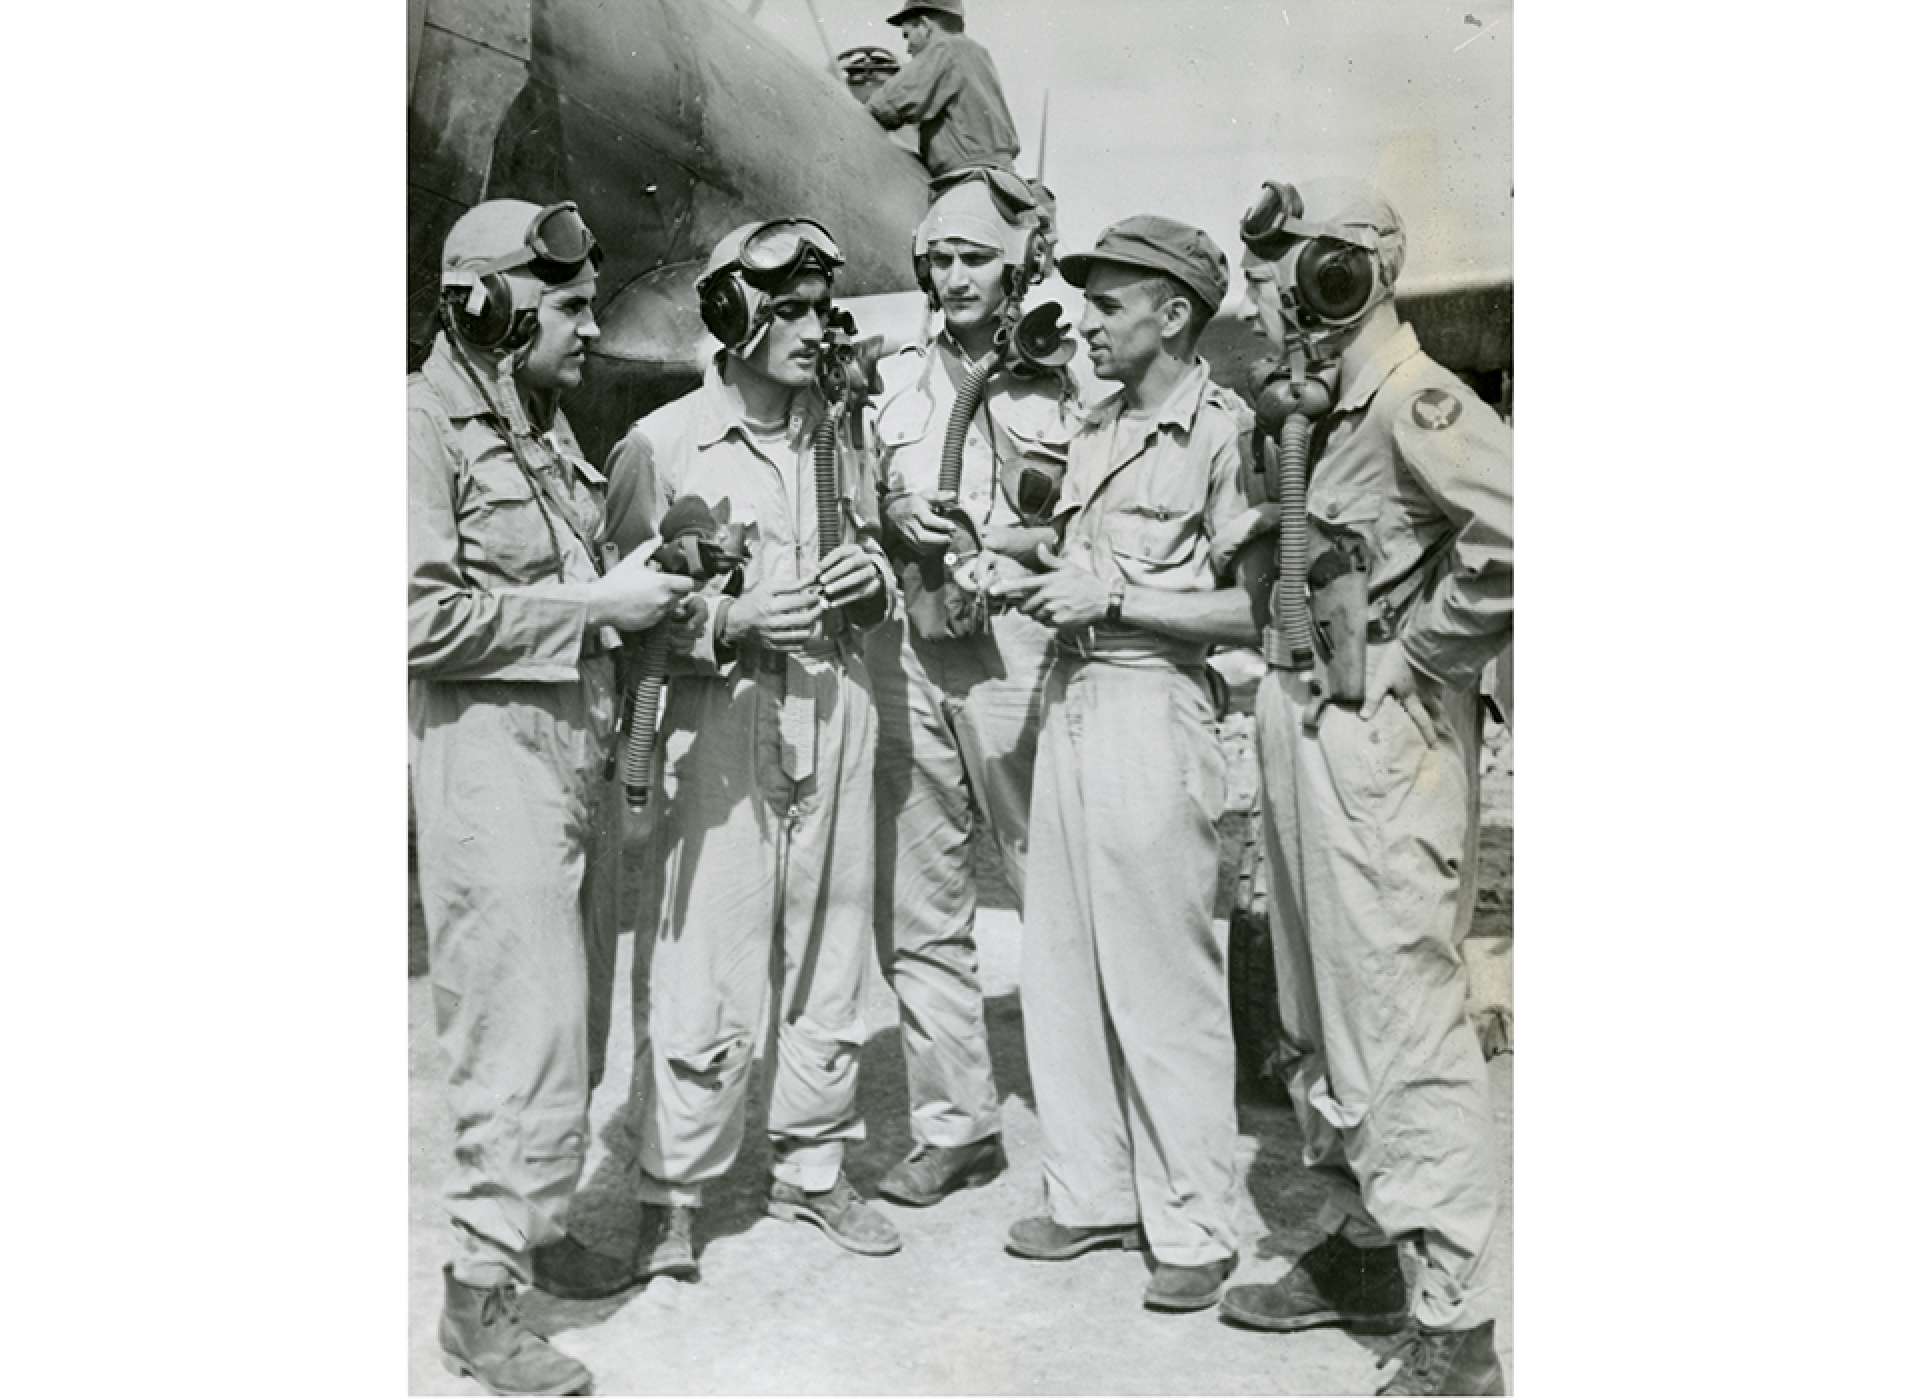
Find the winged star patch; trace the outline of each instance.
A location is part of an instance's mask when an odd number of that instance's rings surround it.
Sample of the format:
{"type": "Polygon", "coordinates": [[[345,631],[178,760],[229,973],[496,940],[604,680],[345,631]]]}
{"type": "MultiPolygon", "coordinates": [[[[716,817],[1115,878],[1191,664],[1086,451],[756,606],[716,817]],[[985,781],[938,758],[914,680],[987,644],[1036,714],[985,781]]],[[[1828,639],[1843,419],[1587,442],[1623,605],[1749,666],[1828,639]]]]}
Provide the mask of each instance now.
{"type": "Polygon", "coordinates": [[[1412,401],[1411,407],[1415,422],[1425,429],[1438,431],[1451,426],[1460,416],[1462,407],[1458,399],[1447,390],[1431,388],[1420,392],[1412,401]]]}

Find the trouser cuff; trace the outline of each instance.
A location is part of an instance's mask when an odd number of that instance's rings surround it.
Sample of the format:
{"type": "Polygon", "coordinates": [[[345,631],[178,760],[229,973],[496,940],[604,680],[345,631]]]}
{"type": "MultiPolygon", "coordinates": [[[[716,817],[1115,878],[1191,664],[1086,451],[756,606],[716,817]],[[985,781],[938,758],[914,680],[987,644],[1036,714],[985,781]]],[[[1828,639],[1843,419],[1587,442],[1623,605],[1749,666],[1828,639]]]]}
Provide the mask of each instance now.
{"type": "Polygon", "coordinates": [[[1357,1191],[1337,1189],[1322,1206],[1316,1218],[1317,1227],[1326,1235],[1340,1235],[1357,1248],[1374,1249],[1392,1246],[1396,1242],[1377,1225],[1361,1203],[1357,1191]]]}
{"type": "Polygon", "coordinates": [[[775,1143],[772,1174],[775,1180],[791,1185],[810,1194],[827,1191],[832,1188],[841,1175],[845,1144],[836,1141],[820,1143],[775,1143]]]}
{"type": "Polygon", "coordinates": [[[639,1175],[639,1182],[636,1194],[641,1202],[654,1205],[698,1208],[702,1202],[702,1189],[700,1185],[664,1182],[642,1171],[639,1175]]]}

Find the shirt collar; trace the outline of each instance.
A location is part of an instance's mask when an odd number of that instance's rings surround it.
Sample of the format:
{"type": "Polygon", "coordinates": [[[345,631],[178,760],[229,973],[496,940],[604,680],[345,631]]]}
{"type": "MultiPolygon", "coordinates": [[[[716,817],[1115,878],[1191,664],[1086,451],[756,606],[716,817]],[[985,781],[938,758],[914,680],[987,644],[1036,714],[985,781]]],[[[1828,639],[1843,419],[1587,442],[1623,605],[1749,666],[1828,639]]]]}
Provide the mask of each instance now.
{"type": "MultiPolygon", "coordinates": [[[[755,435],[747,418],[740,394],[721,374],[723,351],[717,353],[705,369],[700,395],[695,437],[696,446],[704,450],[717,445],[731,433],[736,434],[745,442],[753,443],[755,435]]],[[[809,388],[800,395],[797,403],[799,421],[804,433],[809,433],[824,409],[824,403],[816,389],[809,388]]],[[[794,413],[789,413],[789,440],[793,437],[794,413]]]]}
{"type": "Polygon", "coordinates": [[[1418,339],[1411,325],[1403,322],[1375,350],[1360,368],[1343,387],[1336,411],[1345,412],[1362,406],[1369,401],[1388,375],[1421,350],[1418,339]]]}
{"type": "MultiPolygon", "coordinates": [[[[1211,379],[1210,366],[1204,357],[1200,357],[1176,385],[1158,409],[1154,422],[1155,428],[1177,428],[1190,435],[1211,379]]],[[[1114,394],[1089,410],[1089,420],[1097,418],[1099,427],[1110,427],[1117,423],[1125,408],[1125,400],[1123,391],[1114,394]]]]}
{"type": "Polygon", "coordinates": [[[450,418],[459,419],[493,416],[493,410],[481,396],[471,377],[459,362],[445,332],[437,333],[429,354],[420,372],[442,402],[450,418]]]}

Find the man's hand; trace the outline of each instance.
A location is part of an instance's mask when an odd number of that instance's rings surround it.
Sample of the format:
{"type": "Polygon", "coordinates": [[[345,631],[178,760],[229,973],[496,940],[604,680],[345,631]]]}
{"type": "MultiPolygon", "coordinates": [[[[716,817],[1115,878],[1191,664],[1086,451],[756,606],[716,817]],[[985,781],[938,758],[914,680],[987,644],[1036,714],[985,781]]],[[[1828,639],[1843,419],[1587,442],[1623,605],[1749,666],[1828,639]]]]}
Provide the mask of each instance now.
{"type": "Polygon", "coordinates": [[[1438,746],[1438,736],[1432,719],[1418,690],[1417,675],[1397,639],[1369,650],[1365,698],[1360,710],[1360,719],[1371,721],[1385,697],[1391,695],[1399,702],[1429,747],[1438,746]]]}
{"type": "Polygon", "coordinates": [[[731,645],[750,640],[762,647],[783,652],[797,652],[813,638],[826,605],[817,590],[803,586],[763,583],[745,592],[735,601],[726,618],[727,636],[720,640],[731,645]]]}
{"type": "Polygon", "coordinates": [[[1027,578],[1008,580],[992,587],[992,597],[1020,599],[1019,610],[1045,624],[1062,631],[1084,627],[1102,618],[1107,610],[1109,590],[1095,575],[1075,565],[1063,565],[1052,572],[1027,578]]]}
{"type": "Polygon", "coordinates": [[[830,606],[840,607],[880,593],[884,588],[878,557],[860,544],[848,541],[838,546],[823,560],[816,580],[830,606]]]}
{"type": "Polygon", "coordinates": [[[916,549],[929,552],[948,543],[956,527],[953,522],[936,511],[925,497],[911,492],[900,492],[889,497],[885,506],[886,515],[896,531],[916,549]]]}
{"type": "Polygon", "coordinates": [[[623,560],[602,577],[587,587],[588,626],[609,625],[622,632],[637,632],[653,627],[694,586],[691,579],[657,571],[636,553],[623,560]]]}
{"type": "Polygon", "coordinates": [[[681,600],[664,623],[670,652],[678,656],[691,654],[703,631],[710,609],[707,598],[695,592],[681,600]]]}

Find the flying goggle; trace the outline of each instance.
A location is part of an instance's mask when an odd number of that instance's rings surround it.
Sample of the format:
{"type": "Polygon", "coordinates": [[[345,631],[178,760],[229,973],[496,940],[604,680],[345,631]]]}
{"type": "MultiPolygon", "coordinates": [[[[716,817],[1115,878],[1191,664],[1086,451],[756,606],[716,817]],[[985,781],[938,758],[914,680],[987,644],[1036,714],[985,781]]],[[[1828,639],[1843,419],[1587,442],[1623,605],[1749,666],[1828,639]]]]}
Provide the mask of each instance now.
{"type": "Polygon", "coordinates": [[[471,271],[476,279],[494,273],[500,273],[537,263],[545,263],[556,271],[576,268],[591,259],[598,267],[602,254],[591,231],[580,216],[577,203],[566,201],[542,208],[532,220],[519,248],[475,266],[471,271]]]}
{"type": "Polygon", "coordinates": [[[1282,291],[1283,302],[1291,299],[1308,320],[1336,326],[1355,320],[1371,306],[1375,287],[1375,272],[1370,254],[1380,253],[1379,238],[1371,228],[1330,225],[1305,219],[1304,201],[1292,185],[1268,181],[1241,221],[1241,239],[1253,256],[1276,261],[1288,255],[1296,245],[1302,245],[1294,268],[1293,287],[1282,291]]]}
{"type": "Polygon", "coordinates": [[[1003,216],[1010,221],[1015,221],[1039,207],[1040,202],[1033,187],[1018,174],[993,166],[971,166],[958,169],[929,181],[930,203],[949,190],[970,179],[981,179],[986,182],[1003,216]]]}
{"type": "Polygon", "coordinates": [[[734,261],[741,272],[749,281],[765,290],[805,270],[817,270],[830,274],[845,263],[844,255],[830,233],[820,223],[807,219],[779,219],[762,224],[743,239],[734,261]]]}

